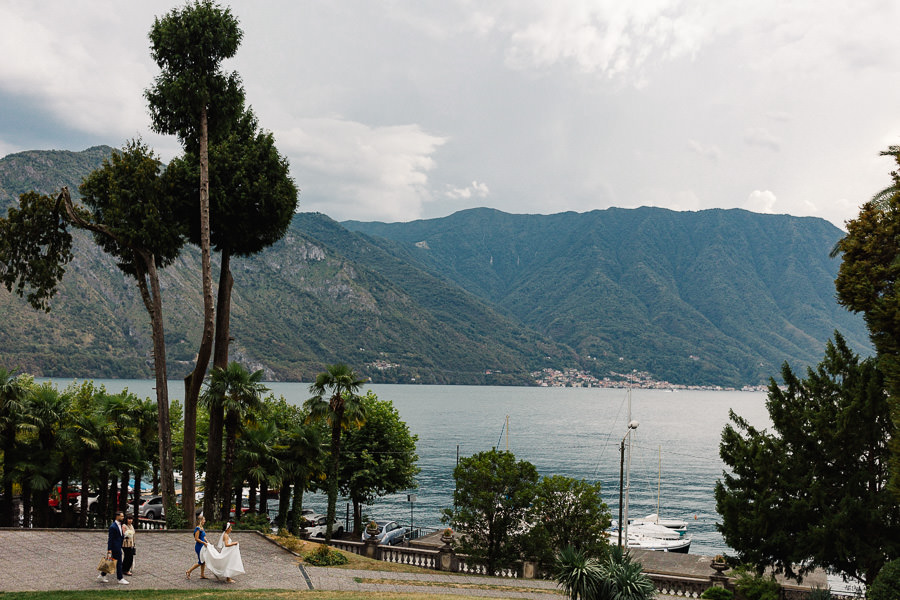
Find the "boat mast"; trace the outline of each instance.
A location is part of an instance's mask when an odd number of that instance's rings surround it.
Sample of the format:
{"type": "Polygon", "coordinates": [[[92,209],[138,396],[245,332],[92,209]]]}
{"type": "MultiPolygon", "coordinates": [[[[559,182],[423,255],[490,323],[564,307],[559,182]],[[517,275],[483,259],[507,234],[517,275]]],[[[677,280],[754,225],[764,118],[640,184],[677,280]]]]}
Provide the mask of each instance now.
{"type": "Polygon", "coordinates": [[[658,455],[658,489],[656,519],[656,523],[659,524],[660,520],[660,504],[661,482],[661,446],[659,446],[658,455]]]}
{"type": "Polygon", "coordinates": [[[623,523],[620,523],[620,528],[624,526],[626,545],[627,547],[628,529],[628,513],[630,485],[630,473],[632,440],[631,432],[632,416],[631,403],[632,397],[633,373],[629,378],[629,386],[627,394],[627,418],[629,425],[629,432],[625,435],[628,439],[626,461],[625,489],[624,498],[624,518],[623,523]]]}

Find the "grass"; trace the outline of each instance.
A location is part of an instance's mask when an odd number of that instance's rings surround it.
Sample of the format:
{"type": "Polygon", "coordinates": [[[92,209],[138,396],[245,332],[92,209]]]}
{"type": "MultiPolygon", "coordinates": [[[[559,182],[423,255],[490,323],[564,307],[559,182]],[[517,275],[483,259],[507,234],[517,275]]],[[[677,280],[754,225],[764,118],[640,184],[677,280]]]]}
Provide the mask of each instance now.
{"type": "MultiPolygon", "coordinates": [[[[434,571],[415,566],[374,560],[352,553],[341,551],[335,548],[334,550],[342,553],[348,560],[347,564],[328,568],[378,571],[387,572],[418,573],[433,574],[434,571]]],[[[266,536],[288,550],[300,555],[302,557],[320,547],[320,542],[312,542],[288,535],[277,535],[271,534],[266,536]]],[[[303,564],[307,564],[304,560],[300,560],[303,564]]]]}

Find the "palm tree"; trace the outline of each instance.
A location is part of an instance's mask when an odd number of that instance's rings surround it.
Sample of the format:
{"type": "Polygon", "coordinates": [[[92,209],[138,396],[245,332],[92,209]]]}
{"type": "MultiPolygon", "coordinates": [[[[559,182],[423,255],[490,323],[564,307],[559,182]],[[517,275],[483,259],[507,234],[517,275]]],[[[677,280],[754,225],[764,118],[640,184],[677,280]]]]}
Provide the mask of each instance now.
{"type": "MultiPolygon", "coordinates": [[[[238,426],[245,415],[260,404],[262,394],[269,390],[261,383],[263,371],[259,370],[251,374],[243,366],[236,362],[232,362],[225,369],[213,368],[201,400],[208,406],[221,405],[225,411],[225,459],[221,490],[223,498],[221,520],[227,519],[230,512],[231,500],[230,495],[234,467],[238,426]]],[[[239,505],[235,511],[240,510],[239,505]]]]}
{"type": "Polygon", "coordinates": [[[328,484],[328,503],[326,532],[325,541],[330,541],[332,534],[332,525],[336,518],[336,508],[340,459],[341,431],[351,426],[360,427],[365,423],[365,409],[357,393],[367,380],[359,378],[345,363],[326,366],[326,371],[319,373],[309,389],[315,395],[304,403],[304,407],[309,411],[309,421],[325,421],[331,426],[330,466],[328,484]]]}
{"type": "Polygon", "coordinates": [[[240,466],[240,471],[249,483],[250,489],[249,503],[251,513],[265,513],[269,481],[281,481],[281,465],[277,455],[276,441],[278,433],[276,423],[270,420],[257,419],[255,423],[248,425],[243,428],[237,451],[237,461],[240,466]],[[259,496],[258,511],[256,501],[258,488],[259,496]]]}
{"type": "Polygon", "coordinates": [[[606,585],[603,579],[603,570],[600,563],[597,559],[589,557],[582,551],[568,545],[560,551],[552,568],[552,577],[563,590],[567,596],[573,600],[599,600],[606,597],[600,594],[607,592],[606,585]]]}
{"type": "MultiPolygon", "coordinates": [[[[29,454],[39,467],[40,477],[32,477],[36,521],[36,527],[49,527],[49,498],[54,484],[62,479],[67,485],[69,460],[64,454],[64,447],[60,439],[60,433],[66,423],[69,404],[69,399],[48,382],[31,389],[27,397],[27,409],[24,420],[32,432],[34,449],[29,454]]],[[[66,502],[61,502],[61,508],[66,502]]]]}
{"type": "Polygon", "coordinates": [[[144,473],[144,469],[153,464],[153,457],[158,455],[158,408],[156,402],[147,397],[143,399],[135,399],[131,404],[129,412],[137,438],[137,448],[139,452],[139,459],[134,473],[135,485],[133,500],[133,514],[138,515],[141,491],[141,483],[144,473]]]}
{"type": "Polygon", "coordinates": [[[321,431],[319,427],[305,423],[299,423],[288,433],[285,451],[282,457],[282,464],[286,473],[283,481],[293,483],[293,494],[290,511],[286,508],[290,489],[287,484],[282,486],[280,498],[280,515],[291,515],[290,523],[286,518],[281,518],[280,529],[287,528],[294,536],[298,533],[302,508],[303,495],[307,488],[311,479],[323,472],[323,449],[321,431]]]}
{"type": "Polygon", "coordinates": [[[20,415],[24,410],[24,398],[27,390],[21,377],[14,374],[16,369],[10,370],[0,367],[0,448],[3,452],[2,492],[0,496],[0,526],[9,527],[13,525],[13,478],[15,455],[16,433],[20,415]]]}

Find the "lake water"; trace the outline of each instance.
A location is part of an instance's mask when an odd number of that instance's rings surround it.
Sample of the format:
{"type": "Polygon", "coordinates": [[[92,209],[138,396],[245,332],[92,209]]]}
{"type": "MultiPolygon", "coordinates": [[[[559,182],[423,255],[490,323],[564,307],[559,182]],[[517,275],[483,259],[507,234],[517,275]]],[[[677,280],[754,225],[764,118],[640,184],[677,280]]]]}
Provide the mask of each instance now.
{"type": "MultiPolygon", "coordinates": [[[[418,488],[380,499],[363,510],[371,518],[387,518],[418,526],[440,527],[440,510],[452,506],[453,471],[457,458],[493,448],[512,451],[518,459],[533,462],[541,475],[557,474],[601,482],[603,497],[615,519],[618,513],[619,445],[627,430],[627,390],[618,389],[387,385],[368,385],[381,399],[391,400],[418,440],[419,467],[418,488]],[[414,493],[418,499],[411,508],[406,494],[414,493]]],[[[658,497],[661,516],[687,519],[693,540],[690,553],[711,555],[729,550],[714,527],[718,518],[712,491],[724,468],[717,450],[730,408],[759,428],[768,426],[764,392],[675,391],[634,389],[631,393],[632,417],[640,423],[633,436],[629,514],[634,518],[656,512],[658,497]]],[[[126,387],[137,395],[155,397],[152,380],[94,380],[114,393],[126,387]]],[[[308,383],[268,383],[272,393],[298,405],[309,397],[308,383]]],[[[304,504],[324,513],[325,501],[320,494],[306,497],[304,504]]],[[[175,380],[168,385],[173,398],[182,398],[183,383],[175,380]]],[[[69,381],[55,380],[63,388],[69,381]]]]}

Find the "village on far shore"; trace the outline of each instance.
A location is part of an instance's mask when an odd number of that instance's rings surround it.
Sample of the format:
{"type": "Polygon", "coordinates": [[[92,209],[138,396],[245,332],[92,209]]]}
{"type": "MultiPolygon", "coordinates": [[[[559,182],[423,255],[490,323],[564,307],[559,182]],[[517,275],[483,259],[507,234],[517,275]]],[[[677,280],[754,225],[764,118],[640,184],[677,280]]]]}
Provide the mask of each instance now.
{"type": "Polygon", "coordinates": [[[640,371],[634,371],[630,373],[621,373],[613,371],[607,376],[600,378],[578,369],[571,368],[563,369],[544,368],[544,369],[530,373],[538,386],[545,387],[619,388],[655,389],[669,391],[690,390],[735,391],[766,392],[769,388],[764,385],[749,385],[739,388],[710,385],[693,385],[677,384],[654,379],[648,372],[640,371]]]}

